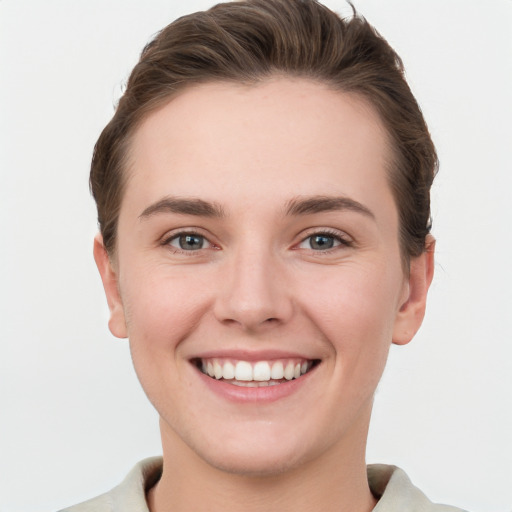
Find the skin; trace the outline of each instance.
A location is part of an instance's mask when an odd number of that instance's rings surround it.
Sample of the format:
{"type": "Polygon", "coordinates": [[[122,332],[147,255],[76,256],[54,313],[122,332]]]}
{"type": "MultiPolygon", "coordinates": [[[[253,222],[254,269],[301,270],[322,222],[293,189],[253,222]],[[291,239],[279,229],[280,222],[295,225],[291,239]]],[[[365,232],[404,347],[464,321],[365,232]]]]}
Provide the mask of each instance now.
{"type": "Polygon", "coordinates": [[[421,324],[433,271],[433,242],[424,254],[411,260],[409,273],[403,273],[398,236],[398,214],[387,180],[391,154],[385,129],[374,110],[359,97],[335,91],[311,81],[278,77],[255,86],[213,83],[187,89],[144,121],[133,137],[127,186],[121,207],[115,258],[109,258],[98,234],[93,248],[111,310],[110,329],[117,337],[129,337],[134,365],[144,390],[159,413],[165,464],[161,481],[147,494],[150,510],[264,510],[371,510],[376,503],[368,487],[365,465],[365,447],[374,393],[384,368],[390,343],[407,344],[421,324]],[[205,383],[205,378],[191,362],[191,357],[229,353],[266,354],[277,350],[321,361],[295,391],[275,401],[237,402],[215,393],[205,383]],[[200,209],[181,213],[154,205],[168,197],[213,203],[222,215],[213,217],[200,209]],[[180,250],[180,232],[200,234],[201,249],[180,250]],[[307,212],[285,211],[305,198],[311,198],[310,205],[324,204],[307,212]],[[320,233],[333,247],[323,251],[311,244],[320,233]],[[341,207],[326,209],[324,197],[345,199],[341,207]]]}

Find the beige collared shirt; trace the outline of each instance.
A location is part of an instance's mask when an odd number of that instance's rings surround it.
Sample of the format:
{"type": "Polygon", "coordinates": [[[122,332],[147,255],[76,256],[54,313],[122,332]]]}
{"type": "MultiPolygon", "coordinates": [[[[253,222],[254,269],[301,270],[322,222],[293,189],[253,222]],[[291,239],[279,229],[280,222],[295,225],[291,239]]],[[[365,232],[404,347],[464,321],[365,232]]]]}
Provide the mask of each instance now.
{"type": "MultiPolygon", "coordinates": [[[[403,470],[394,466],[377,464],[368,466],[368,477],[371,491],[379,500],[373,512],[464,512],[457,508],[445,505],[434,504],[418,489],[411,482],[403,470]]],[[[109,492],[80,504],[65,509],[60,512],[149,512],[145,497],[147,489],[153,486],[160,477],[162,468],[162,457],[153,457],[139,462],[127,476],[123,482],[109,492]]]]}

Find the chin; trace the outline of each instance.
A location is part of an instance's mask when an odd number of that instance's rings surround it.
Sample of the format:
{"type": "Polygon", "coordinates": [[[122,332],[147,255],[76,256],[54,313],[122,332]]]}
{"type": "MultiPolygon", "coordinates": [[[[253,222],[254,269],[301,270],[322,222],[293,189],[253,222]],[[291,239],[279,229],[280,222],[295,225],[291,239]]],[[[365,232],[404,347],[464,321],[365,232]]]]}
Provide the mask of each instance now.
{"type": "Polygon", "coordinates": [[[299,457],[295,454],[292,456],[280,453],[268,453],[268,449],[263,450],[259,450],[242,453],[238,451],[226,454],[225,450],[221,456],[215,456],[215,454],[203,454],[202,459],[214,468],[227,473],[235,475],[262,478],[271,477],[292,471],[303,463],[302,457],[299,457]]]}
{"type": "Polygon", "coordinates": [[[261,429],[239,428],[237,432],[225,432],[213,439],[207,435],[194,439],[185,440],[192,451],[203,461],[211,467],[230,474],[254,477],[268,477],[290,472],[318,457],[327,450],[328,446],[318,439],[313,443],[304,440],[315,438],[302,435],[296,430],[290,436],[290,430],[270,429],[260,425],[261,429]]]}

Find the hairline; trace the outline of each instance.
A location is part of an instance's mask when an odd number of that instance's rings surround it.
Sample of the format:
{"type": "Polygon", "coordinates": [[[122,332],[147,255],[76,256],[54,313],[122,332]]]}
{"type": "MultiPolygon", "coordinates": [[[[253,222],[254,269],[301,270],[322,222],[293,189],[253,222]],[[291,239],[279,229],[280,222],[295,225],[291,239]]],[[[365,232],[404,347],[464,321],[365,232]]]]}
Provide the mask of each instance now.
{"type": "Polygon", "coordinates": [[[117,259],[117,241],[119,218],[127,185],[134,171],[133,166],[133,143],[138,131],[152,114],[162,109],[174,100],[192,90],[211,85],[230,85],[250,88],[257,87],[276,80],[306,81],[324,87],[332,92],[339,93],[355,100],[358,106],[368,109],[377,117],[384,136],[385,145],[388,149],[384,158],[384,165],[388,182],[398,216],[398,230],[397,234],[403,270],[406,275],[409,273],[410,261],[415,255],[408,253],[404,240],[403,231],[404,227],[394,185],[394,178],[403,164],[403,157],[399,151],[397,143],[376,103],[372,101],[370,95],[360,90],[343,87],[342,83],[305,73],[294,73],[276,69],[246,80],[239,77],[211,77],[181,82],[169,93],[143,105],[136,113],[137,117],[131,124],[124,137],[123,145],[125,150],[120,166],[119,194],[120,198],[116,216],[112,247],[107,248],[109,255],[113,260],[117,259]]]}

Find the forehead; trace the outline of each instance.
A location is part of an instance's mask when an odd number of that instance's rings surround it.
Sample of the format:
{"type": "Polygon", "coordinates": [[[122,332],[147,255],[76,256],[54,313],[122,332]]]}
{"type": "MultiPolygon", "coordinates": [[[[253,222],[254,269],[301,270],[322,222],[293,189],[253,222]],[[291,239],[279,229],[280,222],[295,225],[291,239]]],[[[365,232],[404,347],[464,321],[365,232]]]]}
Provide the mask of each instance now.
{"type": "Polygon", "coordinates": [[[206,199],[219,199],[211,196],[222,191],[235,193],[243,200],[253,200],[261,193],[267,200],[270,196],[287,195],[338,193],[344,195],[356,196],[380,186],[387,190],[387,171],[390,153],[387,134],[376,112],[366,101],[357,96],[333,90],[322,84],[303,79],[276,78],[256,85],[225,83],[208,83],[186,89],[167,104],[148,116],[135,133],[132,141],[127,192],[136,195],[143,204],[167,193],[175,195],[204,195],[206,199]]]}

